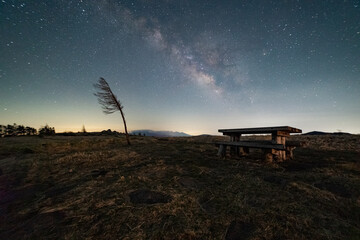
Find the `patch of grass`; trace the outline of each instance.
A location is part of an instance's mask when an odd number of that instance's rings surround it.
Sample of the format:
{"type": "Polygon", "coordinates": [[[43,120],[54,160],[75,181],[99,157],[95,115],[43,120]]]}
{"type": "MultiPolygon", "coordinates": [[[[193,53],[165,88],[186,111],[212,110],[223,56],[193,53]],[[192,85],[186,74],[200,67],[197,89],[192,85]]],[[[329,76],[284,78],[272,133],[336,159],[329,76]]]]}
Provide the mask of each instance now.
{"type": "Polygon", "coordinates": [[[267,164],[263,162],[261,152],[253,151],[248,157],[220,159],[216,156],[217,150],[213,143],[223,137],[160,138],[146,137],[132,137],[132,146],[127,146],[125,138],[120,137],[90,136],[62,137],[42,137],[0,138],[0,222],[0,239],[46,238],[165,239],[222,239],[233,234],[242,234],[250,239],[357,239],[360,232],[360,205],[359,150],[355,147],[360,140],[360,136],[339,136],[333,137],[297,136],[293,139],[308,141],[308,147],[295,150],[295,160],[278,164],[267,164]],[[171,197],[169,202],[149,204],[131,202],[128,194],[143,189],[163,193],[171,197]]]}

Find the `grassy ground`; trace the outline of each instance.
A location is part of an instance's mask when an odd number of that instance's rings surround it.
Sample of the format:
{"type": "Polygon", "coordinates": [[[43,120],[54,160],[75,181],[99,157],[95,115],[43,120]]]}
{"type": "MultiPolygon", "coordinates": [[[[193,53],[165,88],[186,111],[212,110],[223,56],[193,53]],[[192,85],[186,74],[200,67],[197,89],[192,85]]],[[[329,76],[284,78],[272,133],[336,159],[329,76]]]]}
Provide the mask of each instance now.
{"type": "Polygon", "coordinates": [[[360,136],[297,136],[293,139],[306,141],[309,146],[295,150],[295,160],[278,164],[264,164],[260,151],[253,151],[248,157],[220,159],[216,156],[217,150],[212,142],[221,138],[205,137],[170,138],[132,137],[132,146],[127,146],[125,138],[111,137],[21,137],[0,139],[0,239],[41,239],[45,238],[64,239],[224,239],[230,224],[235,221],[238,233],[245,239],[360,239],[360,136]],[[129,193],[141,189],[147,189],[169,194],[172,200],[168,203],[148,204],[132,204],[129,199],[129,193]]]}

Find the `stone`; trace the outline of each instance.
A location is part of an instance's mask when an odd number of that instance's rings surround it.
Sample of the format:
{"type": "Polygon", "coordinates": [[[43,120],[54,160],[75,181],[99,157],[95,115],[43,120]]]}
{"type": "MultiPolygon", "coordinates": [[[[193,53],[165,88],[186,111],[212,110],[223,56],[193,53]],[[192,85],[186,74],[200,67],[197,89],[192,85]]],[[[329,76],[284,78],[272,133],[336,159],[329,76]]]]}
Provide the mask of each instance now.
{"type": "Polygon", "coordinates": [[[190,189],[198,189],[199,185],[200,185],[198,181],[197,182],[194,178],[188,177],[182,177],[180,178],[179,178],[177,182],[182,186],[185,188],[190,189]]]}
{"type": "Polygon", "coordinates": [[[169,195],[159,192],[149,190],[145,189],[141,189],[143,190],[138,190],[134,191],[129,194],[130,200],[132,203],[137,204],[147,204],[166,203],[172,201],[172,197],[169,195]]]}
{"type": "Polygon", "coordinates": [[[102,169],[98,169],[100,170],[95,170],[91,171],[91,175],[92,177],[105,176],[108,172],[109,171],[102,169]]]}
{"type": "Polygon", "coordinates": [[[255,226],[251,223],[246,222],[242,221],[241,221],[236,220],[232,221],[227,230],[226,237],[225,235],[225,240],[242,240],[249,239],[254,231],[255,230],[255,226]]]}

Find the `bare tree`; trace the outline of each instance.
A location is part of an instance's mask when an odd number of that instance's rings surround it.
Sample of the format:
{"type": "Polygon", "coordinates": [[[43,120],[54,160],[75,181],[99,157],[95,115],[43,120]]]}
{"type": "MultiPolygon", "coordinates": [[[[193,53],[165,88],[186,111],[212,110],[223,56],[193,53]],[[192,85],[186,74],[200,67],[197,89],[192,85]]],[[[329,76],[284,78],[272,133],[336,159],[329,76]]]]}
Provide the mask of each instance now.
{"type": "Polygon", "coordinates": [[[87,133],[87,132],[84,125],[83,124],[81,132],[83,133],[87,133]]]}
{"type": "Polygon", "coordinates": [[[122,112],[123,107],[120,102],[117,98],[113,93],[109,85],[104,78],[100,78],[98,82],[99,83],[94,84],[94,86],[98,91],[93,95],[97,96],[99,104],[102,105],[103,112],[106,114],[111,114],[115,112],[116,111],[120,111],[123,120],[125,131],[126,138],[128,145],[132,145],[130,143],[129,136],[127,130],[126,122],[123,111],[122,112]]]}

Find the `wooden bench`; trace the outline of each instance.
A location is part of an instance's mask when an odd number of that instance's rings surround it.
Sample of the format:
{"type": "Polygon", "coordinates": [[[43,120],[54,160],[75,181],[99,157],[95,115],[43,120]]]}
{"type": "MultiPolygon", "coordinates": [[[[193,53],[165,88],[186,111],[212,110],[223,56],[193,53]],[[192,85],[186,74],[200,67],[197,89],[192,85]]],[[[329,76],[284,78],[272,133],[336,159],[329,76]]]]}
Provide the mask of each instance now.
{"type": "Polygon", "coordinates": [[[231,151],[230,152],[231,155],[235,154],[238,156],[247,155],[249,152],[249,148],[258,148],[264,150],[265,160],[271,162],[274,158],[278,161],[282,161],[288,159],[293,159],[293,150],[297,147],[301,146],[303,144],[301,142],[289,141],[286,142],[286,138],[290,136],[290,133],[301,133],[302,131],[298,129],[292,127],[284,126],[279,127],[252,128],[232,129],[220,129],[219,131],[226,135],[230,136],[230,142],[217,142],[216,144],[219,148],[218,155],[222,157],[226,157],[226,152],[227,146],[230,146],[231,151]],[[272,141],[240,141],[240,136],[243,134],[266,134],[271,133],[272,137],[272,141]]]}

